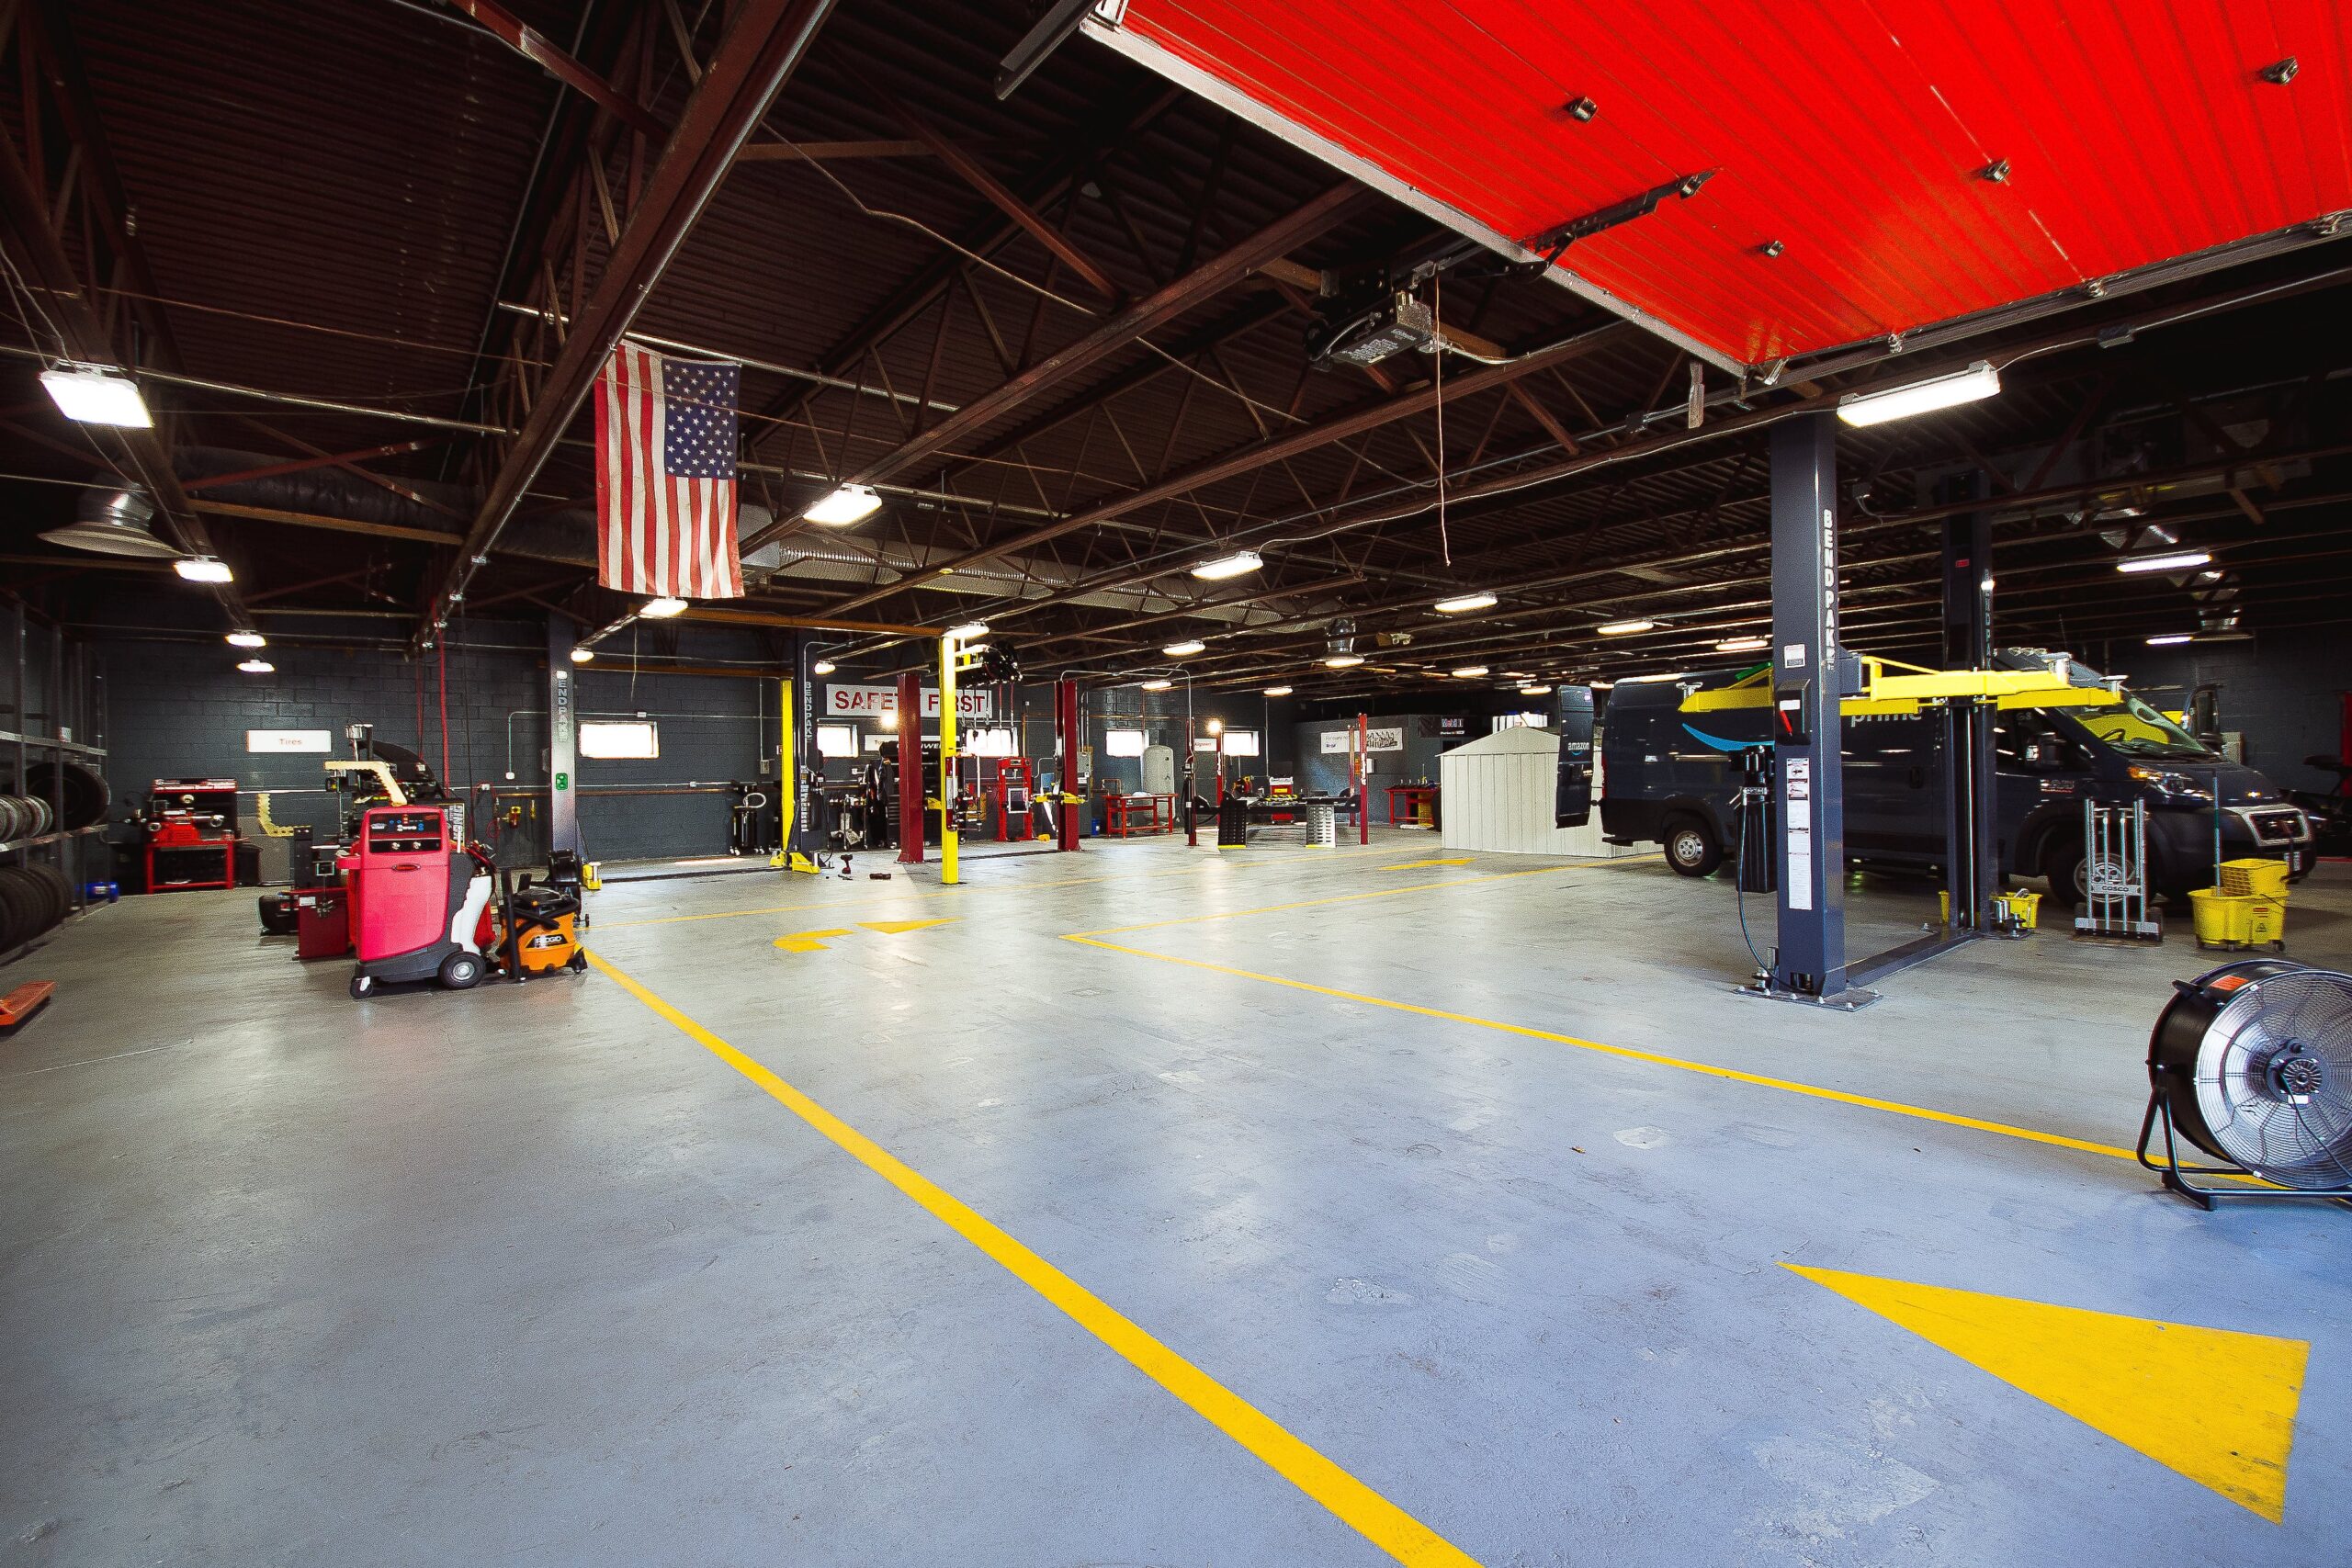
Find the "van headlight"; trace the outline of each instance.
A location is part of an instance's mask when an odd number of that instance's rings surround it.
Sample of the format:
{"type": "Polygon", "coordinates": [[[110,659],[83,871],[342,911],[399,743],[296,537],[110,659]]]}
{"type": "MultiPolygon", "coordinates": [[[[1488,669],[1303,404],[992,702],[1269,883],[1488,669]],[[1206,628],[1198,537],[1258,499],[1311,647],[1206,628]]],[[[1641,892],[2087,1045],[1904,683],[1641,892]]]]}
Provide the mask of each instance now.
{"type": "Polygon", "coordinates": [[[2135,764],[2129,767],[2129,775],[2135,781],[2145,784],[2160,799],[2169,802],[2210,803],[2212,797],[2208,782],[2189,773],[2135,764]]]}

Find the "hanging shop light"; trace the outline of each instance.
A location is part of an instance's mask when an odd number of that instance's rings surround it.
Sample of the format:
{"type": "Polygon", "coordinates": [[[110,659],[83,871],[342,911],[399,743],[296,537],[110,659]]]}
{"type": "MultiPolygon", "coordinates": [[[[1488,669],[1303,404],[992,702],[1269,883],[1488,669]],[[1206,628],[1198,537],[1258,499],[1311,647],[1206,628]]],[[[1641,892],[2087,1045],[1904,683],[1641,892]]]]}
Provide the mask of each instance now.
{"type": "Polygon", "coordinates": [[[1994,397],[2001,390],[1998,375],[1989,361],[1978,361],[1961,371],[1880,391],[1848,393],[1839,400],[1837,412],[1841,420],[1851,425],[1869,426],[1994,397]]]}
{"type": "Polygon", "coordinates": [[[1483,665],[1473,665],[1452,669],[1451,673],[1453,678],[1462,679],[1474,679],[1487,676],[1489,672],[1489,668],[1483,665]]]}
{"type": "Polygon", "coordinates": [[[1610,637],[1634,635],[1655,629],[1658,623],[1652,619],[1638,618],[1602,624],[1595,628],[1599,635],[1610,637]]]}
{"type": "Polygon", "coordinates": [[[1743,636],[1722,640],[1714,645],[1716,651],[1727,653],[1751,652],[1767,649],[1770,645],[1769,639],[1759,636],[1743,636]]]}
{"type": "Polygon", "coordinates": [[[1174,658],[1186,658],[1204,652],[1206,646],[1204,642],[1195,639],[1188,639],[1165,646],[1162,651],[1167,656],[1174,658]]]}
{"type": "Polygon", "coordinates": [[[241,671],[253,674],[266,674],[275,672],[275,665],[269,661],[258,659],[249,659],[239,663],[237,667],[241,671]]]}
{"type": "Polygon", "coordinates": [[[944,634],[947,638],[959,641],[966,641],[988,635],[990,628],[987,624],[976,621],[965,623],[949,628],[944,634]]]}
{"type": "Polygon", "coordinates": [[[842,485],[809,506],[801,515],[806,521],[826,526],[846,526],[862,521],[874,513],[882,504],[880,496],[871,486],[850,483],[842,485]]]}
{"type": "Polygon", "coordinates": [[[811,673],[821,676],[833,673],[837,667],[832,661],[820,660],[811,665],[811,673]]]}
{"type": "Polygon", "coordinates": [[[685,599],[672,597],[659,597],[647,601],[640,608],[639,615],[649,618],[673,618],[681,615],[690,607],[685,599]]]}
{"type": "Polygon", "coordinates": [[[1329,656],[1323,661],[1325,667],[1331,669],[1344,669],[1363,665],[1365,661],[1365,656],[1343,653],[1329,656]]]}
{"type": "Polygon", "coordinates": [[[570,651],[569,657],[571,662],[583,665],[594,660],[596,655],[593,648],[576,647],[570,651]]]}
{"type": "Polygon", "coordinates": [[[2152,647],[2174,646],[2189,643],[2192,639],[2194,634],[2185,633],[2170,633],[2149,636],[2145,640],[2146,645],[2152,647]]]}
{"type": "Polygon", "coordinates": [[[1436,613],[1449,615],[1464,614],[1494,606],[1498,602],[1497,595],[1491,592],[1479,592],[1457,596],[1437,602],[1433,607],[1436,613]]]}
{"type": "Polygon", "coordinates": [[[1159,678],[1142,682],[1139,688],[1147,692],[1159,692],[1171,689],[1174,683],[1171,679],[1159,678]]]}
{"type": "Polygon", "coordinates": [[[152,428],[153,422],[135,382],[116,369],[96,366],[67,366],[41,373],[40,381],[64,417],[78,423],[128,428],[152,428]]]}
{"type": "Polygon", "coordinates": [[[1201,562],[1191,569],[1191,574],[1203,580],[1218,581],[1238,577],[1261,569],[1263,563],[1261,556],[1256,551],[1243,550],[1226,556],[1201,562]]]}
{"type": "Polygon", "coordinates": [[[2177,571],[2206,566],[2211,559],[2211,552],[2192,550],[2161,555],[2129,557],[2117,561],[2117,570],[2120,572],[2132,574],[2177,571]]]}
{"type": "Polygon", "coordinates": [[[1272,686],[1263,689],[1262,694],[1269,698],[1287,696],[1292,694],[1293,688],[1287,684],[1272,686]]]}
{"type": "Polygon", "coordinates": [[[233,581],[233,574],[227,563],[211,557],[188,557],[174,562],[175,571],[184,580],[203,583],[226,583],[233,581]]]}
{"type": "Polygon", "coordinates": [[[266,647],[266,638],[262,635],[250,630],[237,630],[227,634],[225,639],[230,646],[248,649],[258,649],[266,647]]]}

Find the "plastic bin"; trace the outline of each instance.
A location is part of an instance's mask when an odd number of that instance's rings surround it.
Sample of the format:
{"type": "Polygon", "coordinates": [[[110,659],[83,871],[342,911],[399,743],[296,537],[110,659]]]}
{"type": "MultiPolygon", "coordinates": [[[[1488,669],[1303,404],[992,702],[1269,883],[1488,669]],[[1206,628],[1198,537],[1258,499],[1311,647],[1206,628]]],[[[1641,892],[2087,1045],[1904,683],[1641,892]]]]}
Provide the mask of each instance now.
{"type": "Polygon", "coordinates": [[[2289,868],[2286,862],[2262,858],[2246,858],[2222,863],[2219,870],[2221,893],[2232,896],[2251,896],[2284,900],[2289,895],[2289,868]]]}

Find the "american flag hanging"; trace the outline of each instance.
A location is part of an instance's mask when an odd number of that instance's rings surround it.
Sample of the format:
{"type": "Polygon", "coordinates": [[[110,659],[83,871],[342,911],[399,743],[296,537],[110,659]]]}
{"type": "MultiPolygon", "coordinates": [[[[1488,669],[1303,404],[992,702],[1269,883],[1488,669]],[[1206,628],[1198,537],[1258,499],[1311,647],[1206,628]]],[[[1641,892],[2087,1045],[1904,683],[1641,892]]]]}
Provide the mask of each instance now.
{"type": "Polygon", "coordinates": [[[737,546],[737,414],[741,365],[670,358],[624,342],[598,378],[596,406],[599,582],[624,593],[695,599],[742,596],[737,546]]]}

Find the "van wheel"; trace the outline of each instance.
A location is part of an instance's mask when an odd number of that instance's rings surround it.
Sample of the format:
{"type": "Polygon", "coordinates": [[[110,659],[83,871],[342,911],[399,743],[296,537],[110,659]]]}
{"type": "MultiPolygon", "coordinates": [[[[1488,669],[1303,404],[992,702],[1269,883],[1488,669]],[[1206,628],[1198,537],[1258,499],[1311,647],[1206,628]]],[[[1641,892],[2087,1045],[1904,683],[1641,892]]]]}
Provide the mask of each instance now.
{"type": "Polygon", "coordinates": [[[484,964],[481,956],[468,950],[450,953],[441,964],[438,973],[439,984],[447,988],[457,990],[470,988],[479,983],[484,973],[484,964]]]}
{"type": "Polygon", "coordinates": [[[1713,874],[1723,863],[1724,852],[1714,835],[1702,820],[1690,816],[1679,816],[1668,821],[1664,840],[1666,860],[1675,872],[1685,876],[1701,877],[1713,874]]]}

